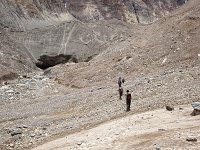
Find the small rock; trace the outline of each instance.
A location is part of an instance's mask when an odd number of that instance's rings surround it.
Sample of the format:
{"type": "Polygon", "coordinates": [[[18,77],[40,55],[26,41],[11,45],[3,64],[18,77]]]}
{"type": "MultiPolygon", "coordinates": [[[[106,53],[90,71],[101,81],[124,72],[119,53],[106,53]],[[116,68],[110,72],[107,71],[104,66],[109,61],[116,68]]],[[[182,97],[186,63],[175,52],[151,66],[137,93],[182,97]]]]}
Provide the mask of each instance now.
{"type": "Polygon", "coordinates": [[[9,100],[14,100],[14,97],[10,97],[9,100]]]}
{"type": "Polygon", "coordinates": [[[15,146],[15,145],[11,143],[10,145],[9,143],[9,147],[14,148],[15,146]]]}
{"type": "Polygon", "coordinates": [[[22,131],[18,130],[12,130],[14,131],[10,131],[11,136],[16,136],[14,135],[22,134],[22,131]]]}
{"type": "Polygon", "coordinates": [[[158,131],[167,131],[164,129],[158,129],[158,131]]]}
{"type": "Polygon", "coordinates": [[[6,93],[14,93],[14,91],[13,90],[10,90],[6,91],[6,93]]]}
{"type": "Polygon", "coordinates": [[[82,142],[78,142],[77,145],[81,146],[82,144],[82,142]]]}
{"type": "Polygon", "coordinates": [[[21,126],[24,128],[28,128],[29,127],[25,125],[21,126]]]}
{"type": "Polygon", "coordinates": [[[15,94],[20,94],[20,92],[15,92],[15,94]]]}
{"type": "Polygon", "coordinates": [[[47,130],[47,128],[45,127],[43,127],[42,130],[47,130]]]}
{"type": "Polygon", "coordinates": [[[166,110],[170,111],[174,110],[174,107],[172,106],[166,106],[166,110]]]}
{"type": "Polygon", "coordinates": [[[186,141],[193,142],[197,142],[197,138],[192,137],[188,137],[187,139],[186,137],[186,141]]]}
{"type": "Polygon", "coordinates": [[[31,138],[35,137],[35,134],[31,134],[30,137],[33,137],[31,138]]]}
{"type": "Polygon", "coordinates": [[[162,84],[157,84],[157,86],[162,86],[162,84]]]}

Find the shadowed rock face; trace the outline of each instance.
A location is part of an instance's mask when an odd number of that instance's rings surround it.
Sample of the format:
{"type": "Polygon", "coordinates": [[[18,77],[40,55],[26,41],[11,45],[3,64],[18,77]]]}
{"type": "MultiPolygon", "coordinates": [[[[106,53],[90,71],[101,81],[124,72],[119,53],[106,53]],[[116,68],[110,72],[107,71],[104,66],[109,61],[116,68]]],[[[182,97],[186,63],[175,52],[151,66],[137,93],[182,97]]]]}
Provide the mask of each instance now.
{"type": "Polygon", "coordinates": [[[66,0],[67,8],[70,13],[76,18],[82,21],[86,21],[88,22],[95,21],[103,19],[109,20],[115,18],[124,21],[132,23],[149,23],[155,21],[156,19],[161,17],[170,11],[185,3],[185,0],[125,0],[127,1],[119,0],[87,0],[83,1],[75,0],[66,0]]]}

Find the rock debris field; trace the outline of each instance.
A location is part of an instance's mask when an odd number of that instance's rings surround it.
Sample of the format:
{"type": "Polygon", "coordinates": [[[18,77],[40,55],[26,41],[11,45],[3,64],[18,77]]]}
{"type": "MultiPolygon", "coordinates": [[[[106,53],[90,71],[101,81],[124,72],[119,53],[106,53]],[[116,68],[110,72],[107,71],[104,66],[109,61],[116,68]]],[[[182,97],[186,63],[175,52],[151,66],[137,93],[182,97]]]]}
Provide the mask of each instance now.
{"type": "Polygon", "coordinates": [[[200,131],[199,122],[200,116],[193,117],[188,114],[192,111],[191,106],[185,105],[180,107],[176,107],[174,111],[169,111],[162,109],[156,110],[134,115],[129,115],[123,118],[117,119],[110,122],[105,123],[94,128],[76,133],[70,135],[53,141],[37,147],[31,150],[55,150],[53,149],[62,150],[78,149],[81,150],[100,150],[104,149],[109,150],[127,150],[131,149],[144,150],[142,149],[154,150],[160,148],[160,149],[169,150],[187,149],[198,150],[200,147],[200,131]]]}
{"type": "MultiPolygon", "coordinates": [[[[34,147],[47,141],[73,133],[73,137],[77,134],[77,142],[79,142],[79,135],[83,132],[77,133],[79,131],[91,128],[101,123],[114,119],[116,123],[111,122],[111,124],[117,125],[117,119],[128,115],[125,120],[132,120],[129,116],[135,118],[137,116],[131,114],[147,111],[158,108],[163,108],[167,105],[180,105],[190,103],[194,100],[198,100],[196,94],[192,91],[200,87],[195,85],[196,80],[191,80],[191,85],[187,83],[187,78],[182,79],[181,85],[183,91],[190,86],[192,92],[187,96],[177,93],[177,99],[175,94],[172,99],[170,93],[171,89],[171,85],[165,86],[166,95],[159,96],[159,98],[146,93],[146,89],[162,92],[162,86],[165,85],[165,80],[168,80],[175,75],[177,77],[182,75],[184,71],[189,72],[193,72],[192,69],[186,71],[174,70],[173,72],[158,76],[152,77],[142,77],[132,81],[127,79],[123,85],[124,90],[129,89],[135,89],[131,108],[131,112],[127,114],[125,111],[126,107],[124,95],[122,100],[119,100],[117,83],[106,84],[82,88],[73,88],[62,86],[55,81],[56,80],[49,75],[44,75],[43,73],[31,74],[10,82],[0,88],[1,100],[0,106],[1,114],[0,130],[1,136],[2,149],[29,149],[30,147],[34,147]],[[162,85],[159,83],[162,79],[162,85]],[[147,98],[151,96],[151,100],[147,98]]],[[[154,113],[159,112],[155,115],[160,115],[159,111],[162,111],[163,117],[167,117],[165,115],[173,115],[175,116],[174,120],[170,120],[171,116],[169,116],[169,121],[179,125],[176,112],[181,115],[185,114],[184,118],[189,118],[193,120],[192,122],[188,121],[190,125],[199,124],[194,120],[198,120],[191,117],[192,107],[190,106],[180,111],[177,107],[175,111],[169,112],[161,110],[155,111],[154,113]]],[[[143,129],[135,129],[134,118],[131,122],[131,126],[127,125],[127,129],[121,128],[124,125],[117,127],[113,127],[117,133],[119,127],[119,130],[118,137],[122,136],[125,131],[128,132],[129,127],[132,132],[137,132],[139,139],[139,134],[149,132],[152,130],[139,131],[143,129]],[[131,130],[132,128],[136,130],[131,130]]],[[[75,142],[75,148],[73,144],[68,147],[76,150],[77,147],[85,149],[89,148],[100,149],[99,144],[95,147],[80,143],[77,145],[75,142]]],[[[162,129],[163,122],[158,123],[155,117],[149,117],[149,122],[153,122],[157,123],[152,132],[156,131],[160,128],[162,129]]],[[[141,123],[136,126],[146,126],[149,128],[147,124],[140,119],[141,123]]],[[[108,145],[104,143],[101,148],[106,150],[108,145]]],[[[167,130],[168,123],[166,121],[163,128],[167,130]]],[[[104,139],[107,142],[115,140],[108,136],[109,141],[104,139]]],[[[116,149],[121,149],[120,145],[116,144],[116,149]]],[[[137,114],[140,116],[145,116],[145,114],[137,114]]],[[[114,148],[111,143],[110,149],[114,148]]],[[[121,118],[118,123],[123,122],[121,118]]],[[[175,129],[172,126],[169,130],[175,129]]],[[[94,131],[86,131],[91,132],[95,135],[94,131]]],[[[198,138],[199,134],[194,135],[198,138]]],[[[101,131],[97,126],[97,130],[101,131]]],[[[64,149],[69,149],[64,146],[64,149]]],[[[104,138],[108,137],[106,134],[104,138]]],[[[191,130],[189,125],[188,129],[191,130]]],[[[186,128],[185,125],[183,131],[186,128]]]]}
{"type": "Polygon", "coordinates": [[[162,18],[148,25],[140,24],[130,24],[112,19],[103,23],[106,28],[102,27],[101,21],[96,24],[88,23],[75,20],[44,26],[39,29],[18,32],[12,31],[1,25],[0,32],[1,57],[0,62],[2,68],[0,82],[0,150],[64,150],[68,149],[117,150],[127,150],[131,149],[138,150],[150,149],[181,150],[200,150],[200,116],[190,116],[193,110],[191,103],[200,101],[200,21],[199,0],[191,0],[162,18]],[[44,70],[30,68],[36,66],[24,52],[35,47],[34,55],[39,59],[39,54],[54,53],[54,49],[67,52],[70,47],[69,43],[73,43],[73,47],[80,56],[76,55],[71,51],[69,57],[84,57],[84,61],[62,63],[44,70]],[[119,98],[117,81],[120,76],[126,79],[123,85],[124,91],[129,90],[133,93],[131,112],[126,112],[126,104],[124,94],[121,101],[119,98]],[[16,75],[12,80],[4,80],[7,74],[16,75]],[[41,35],[45,35],[45,41],[36,42],[41,35]],[[82,41],[81,47],[75,43],[80,40],[82,41]],[[50,34],[55,44],[51,43],[49,38],[50,34]],[[55,39],[53,30],[58,33],[55,39]],[[65,29],[64,36],[59,35],[65,29]],[[44,47],[46,43],[51,49],[44,47]],[[65,44],[61,46],[57,41],[65,44]],[[79,33],[81,28],[82,38],[79,33]],[[86,51],[81,51],[84,46],[86,51]],[[49,29],[53,29],[49,35],[49,29]],[[94,29],[91,35],[90,29],[94,29]]]}

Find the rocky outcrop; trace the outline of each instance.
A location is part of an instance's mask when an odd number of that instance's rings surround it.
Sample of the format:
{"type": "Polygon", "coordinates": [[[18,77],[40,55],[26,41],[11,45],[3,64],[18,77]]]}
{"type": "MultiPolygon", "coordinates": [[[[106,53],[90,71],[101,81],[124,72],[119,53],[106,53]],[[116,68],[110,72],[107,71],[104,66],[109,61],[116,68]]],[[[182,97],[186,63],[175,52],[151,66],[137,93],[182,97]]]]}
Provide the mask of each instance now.
{"type": "Polygon", "coordinates": [[[190,114],[193,116],[200,115],[200,102],[194,102],[191,104],[194,109],[192,113],[190,114]]]}

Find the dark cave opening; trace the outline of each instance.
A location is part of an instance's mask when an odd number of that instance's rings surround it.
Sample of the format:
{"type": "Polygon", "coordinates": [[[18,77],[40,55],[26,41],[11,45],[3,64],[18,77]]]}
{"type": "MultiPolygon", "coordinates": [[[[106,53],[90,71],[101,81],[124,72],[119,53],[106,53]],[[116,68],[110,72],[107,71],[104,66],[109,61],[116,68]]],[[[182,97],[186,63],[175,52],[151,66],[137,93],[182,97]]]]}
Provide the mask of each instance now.
{"type": "Polygon", "coordinates": [[[78,60],[75,55],[69,55],[60,54],[60,55],[53,56],[43,55],[39,57],[41,58],[39,58],[37,63],[36,61],[36,66],[39,68],[44,70],[50,67],[51,67],[55,66],[59,64],[63,64],[69,62],[79,63],[78,62],[78,60]]]}

